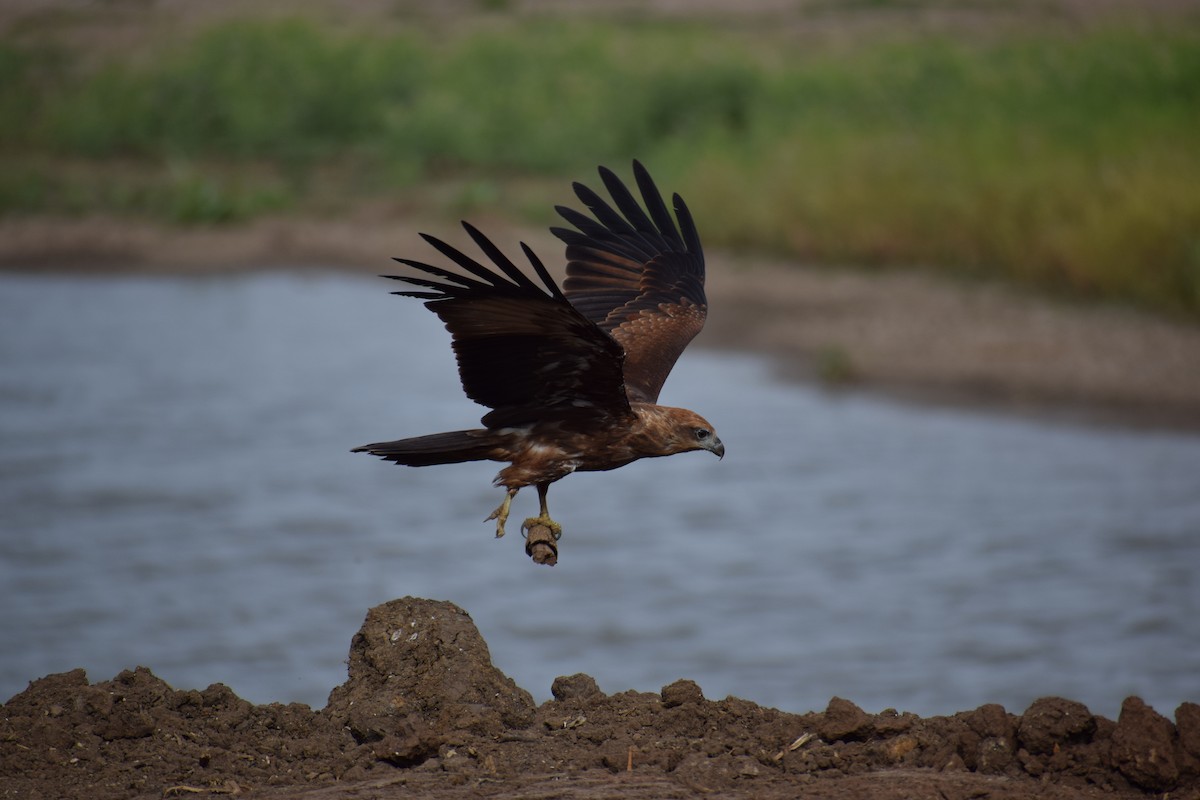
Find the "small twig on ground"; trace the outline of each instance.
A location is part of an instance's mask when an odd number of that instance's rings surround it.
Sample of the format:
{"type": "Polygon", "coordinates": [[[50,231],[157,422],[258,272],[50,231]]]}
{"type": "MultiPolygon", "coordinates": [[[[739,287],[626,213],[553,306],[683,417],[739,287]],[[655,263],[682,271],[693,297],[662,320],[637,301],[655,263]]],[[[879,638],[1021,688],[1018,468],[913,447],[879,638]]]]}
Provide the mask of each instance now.
{"type": "Polygon", "coordinates": [[[168,797],[179,794],[188,793],[198,794],[202,793],[239,795],[243,791],[236,781],[231,779],[226,781],[222,786],[214,787],[196,787],[185,785],[177,785],[165,788],[163,791],[163,796],[168,797]]]}
{"type": "Polygon", "coordinates": [[[775,761],[781,761],[787,752],[795,751],[806,744],[810,741],[816,738],[816,734],[810,732],[806,732],[793,741],[785,750],[781,750],[774,758],[775,761]]]}

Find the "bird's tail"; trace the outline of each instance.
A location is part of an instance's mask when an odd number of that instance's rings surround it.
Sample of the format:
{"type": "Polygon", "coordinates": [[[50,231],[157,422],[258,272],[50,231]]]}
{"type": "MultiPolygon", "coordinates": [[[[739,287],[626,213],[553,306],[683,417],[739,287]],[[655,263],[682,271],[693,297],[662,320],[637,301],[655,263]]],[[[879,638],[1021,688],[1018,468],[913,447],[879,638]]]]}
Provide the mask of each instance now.
{"type": "Polygon", "coordinates": [[[425,466],[491,459],[496,444],[490,431],[486,428],[433,434],[387,442],[368,444],[355,448],[350,452],[367,452],[398,464],[410,466],[425,466]]]}

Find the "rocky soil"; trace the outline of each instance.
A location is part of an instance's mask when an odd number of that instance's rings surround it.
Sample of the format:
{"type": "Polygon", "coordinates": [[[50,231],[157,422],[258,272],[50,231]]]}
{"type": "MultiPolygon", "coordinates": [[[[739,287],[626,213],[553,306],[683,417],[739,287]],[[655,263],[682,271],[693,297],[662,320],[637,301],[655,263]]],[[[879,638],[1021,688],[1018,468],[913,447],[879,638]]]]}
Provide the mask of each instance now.
{"type": "Polygon", "coordinates": [[[488,649],[467,613],[450,603],[405,597],[371,609],[350,647],[348,682],[334,689],[325,708],[315,712],[303,704],[253,706],[219,683],[202,690],[172,688],[142,667],[91,684],[82,669],[40,678],[5,704],[0,715],[0,796],[7,798],[128,798],[214,796],[326,798],[616,798],[746,797],[1113,798],[1200,798],[1200,705],[1184,702],[1169,719],[1131,696],[1115,721],[1093,715],[1082,704],[1062,698],[1042,698],[1018,715],[992,704],[950,716],[924,718],[891,710],[871,716],[846,699],[832,698],[825,710],[797,716],[736,698],[710,701],[693,681],[680,680],[655,693],[603,694],[588,675],[560,676],[552,686],[553,699],[541,705],[492,665],[488,649]]]}

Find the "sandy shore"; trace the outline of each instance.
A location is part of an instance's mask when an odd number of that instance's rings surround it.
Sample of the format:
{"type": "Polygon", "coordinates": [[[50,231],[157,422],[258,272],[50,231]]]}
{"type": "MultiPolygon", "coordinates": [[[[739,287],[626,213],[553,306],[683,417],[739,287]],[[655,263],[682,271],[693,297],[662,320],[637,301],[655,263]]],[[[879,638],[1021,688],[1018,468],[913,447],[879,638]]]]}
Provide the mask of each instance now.
{"type": "MultiPolygon", "coordinates": [[[[951,281],[916,271],[874,272],[829,269],[719,251],[708,255],[710,322],[698,342],[703,346],[752,350],[775,355],[783,374],[848,390],[876,391],[925,403],[975,406],[1004,411],[1137,426],[1200,430],[1200,325],[1124,309],[1047,299],[988,284],[951,281]]],[[[336,268],[373,273],[392,270],[391,256],[428,254],[416,232],[424,229],[455,242],[455,226],[443,220],[401,218],[387,207],[364,207],[340,219],[270,218],[239,226],[178,229],[118,218],[0,220],[0,269],[43,272],[196,274],[278,267],[336,268]]],[[[517,229],[498,221],[476,220],[507,250],[525,239],[552,265],[562,246],[546,232],[517,229]]]]}

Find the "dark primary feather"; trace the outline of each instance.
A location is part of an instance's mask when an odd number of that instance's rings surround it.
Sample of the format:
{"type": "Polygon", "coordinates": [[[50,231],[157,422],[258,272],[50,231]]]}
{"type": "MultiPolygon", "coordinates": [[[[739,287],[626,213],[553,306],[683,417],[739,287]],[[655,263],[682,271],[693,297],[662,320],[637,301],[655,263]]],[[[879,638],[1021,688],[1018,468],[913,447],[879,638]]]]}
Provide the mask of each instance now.
{"type": "Polygon", "coordinates": [[[545,268],[524,243],[522,247],[542,285],[536,284],[479,231],[464,222],[465,230],[500,271],[485,266],[437,238],[424,235],[425,240],[467,274],[408,259],[395,259],[419,271],[422,275],[386,276],[418,287],[419,291],[400,291],[395,294],[425,299],[427,307],[441,318],[452,335],[461,380],[467,396],[493,410],[482,418],[487,427],[513,426],[556,419],[568,424],[587,425],[622,418],[631,413],[623,382],[622,363],[624,355],[619,344],[567,301],[545,268]]]}
{"type": "Polygon", "coordinates": [[[616,209],[585,185],[575,184],[575,193],[595,218],[562,206],[555,210],[577,230],[555,227],[551,231],[566,243],[568,263],[564,294],[582,315],[610,333],[625,350],[624,379],[630,400],[656,402],[663,383],[682,351],[703,326],[708,309],[704,289],[704,257],[691,213],[678,195],[673,196],[675,220],[648,172],[635,160],[633,173],[645,206],[645,211],[615,173],[601,166],[599,173],[616,209]]]}

